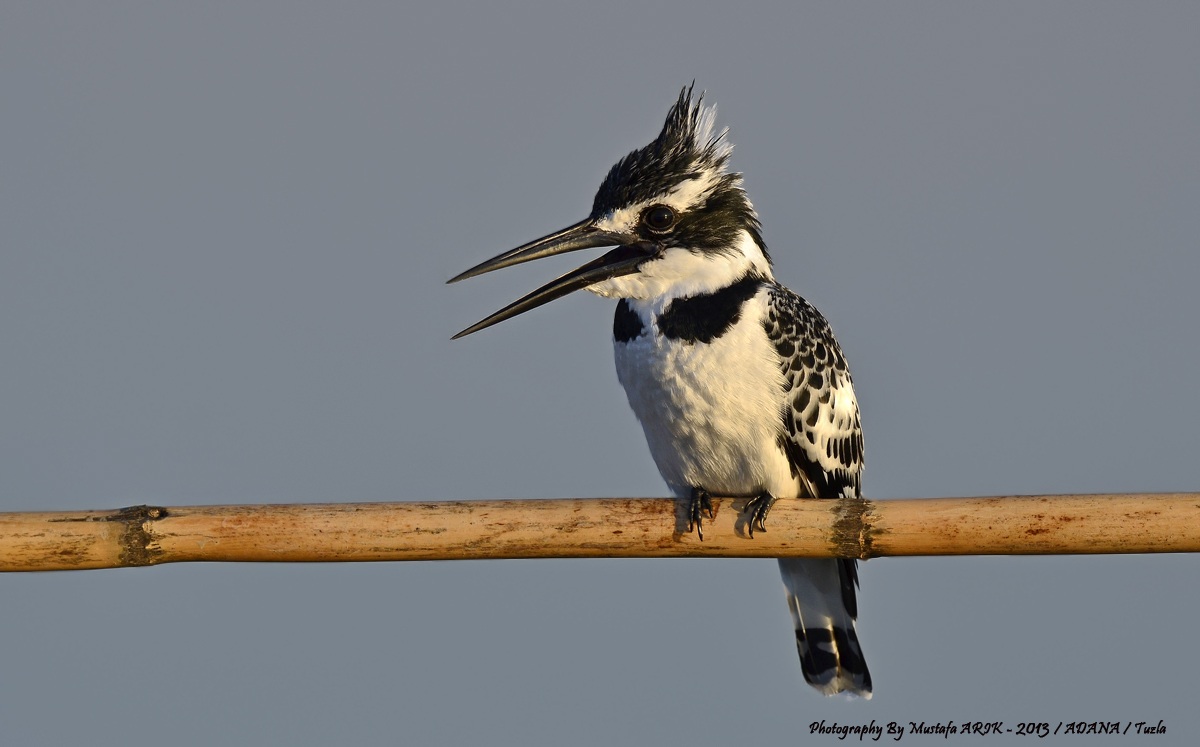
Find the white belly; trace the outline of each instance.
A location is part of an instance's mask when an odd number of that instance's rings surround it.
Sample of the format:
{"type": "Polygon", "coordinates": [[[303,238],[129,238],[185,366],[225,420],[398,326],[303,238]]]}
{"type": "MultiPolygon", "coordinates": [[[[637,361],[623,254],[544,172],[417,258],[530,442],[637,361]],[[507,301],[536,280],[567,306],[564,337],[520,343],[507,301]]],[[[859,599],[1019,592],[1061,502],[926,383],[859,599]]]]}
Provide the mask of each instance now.
{"type": "Polygon", "coordinates": [[[748,301],[737,324],[710,343],[688,343],[660,337],[649,302],[629,301],[630,307],[642,318],[644,333],[628,343],[614,342],[617,373],[631,406],[644,429],[649,448],[663,478],[677,496],[688,496],[692,487],[701,487],[716,495],[756,495],[766,490],[777,497],[797,497],[801,488],[777,442],[783,424],[784,382],[778,357],[759,322],[765,312],[762,294],[748,301]]]}

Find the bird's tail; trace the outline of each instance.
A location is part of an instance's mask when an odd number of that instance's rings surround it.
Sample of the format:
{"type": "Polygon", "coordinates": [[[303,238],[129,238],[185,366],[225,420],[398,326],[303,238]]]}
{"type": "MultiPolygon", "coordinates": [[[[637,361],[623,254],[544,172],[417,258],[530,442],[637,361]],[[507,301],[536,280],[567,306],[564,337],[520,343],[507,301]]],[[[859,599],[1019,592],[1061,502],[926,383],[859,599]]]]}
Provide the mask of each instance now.
{"type": "Polygon", "coordinates": [[[798,651],[805,680],[826,695],[844,693],[869,699],[872,691],[871,678],[855,631],[857,570],[855,560],[797,559],[778,559],[786,591],[788,605],[794,621],[798,651]]]}

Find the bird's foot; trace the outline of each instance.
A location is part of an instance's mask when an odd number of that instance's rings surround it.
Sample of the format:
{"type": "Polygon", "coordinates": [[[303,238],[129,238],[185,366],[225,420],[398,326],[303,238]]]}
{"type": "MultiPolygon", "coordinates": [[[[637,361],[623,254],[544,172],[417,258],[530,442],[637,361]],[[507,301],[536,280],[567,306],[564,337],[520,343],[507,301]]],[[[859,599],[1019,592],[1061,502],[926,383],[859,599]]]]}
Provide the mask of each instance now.
{"type": "Polygon", "coordinates": [[[749,514],[749,520],[747,524],[747,532],[752,539],[756,526],[758,530],[765,532],[765,520],[771,508],[777,499],[770,492],[764,492],[755,498],[750,500],[746,505],[746,510],[749,514]]]}
{"type": "Polygon", "coordinates": [[[701,488],[693,488],[689,504],[689,515],[688,533],[694,528],[700,540],[703,541],[702,522],[705,512],[710,520],[714,518],[713,504],[709,493],[701,488]]]}

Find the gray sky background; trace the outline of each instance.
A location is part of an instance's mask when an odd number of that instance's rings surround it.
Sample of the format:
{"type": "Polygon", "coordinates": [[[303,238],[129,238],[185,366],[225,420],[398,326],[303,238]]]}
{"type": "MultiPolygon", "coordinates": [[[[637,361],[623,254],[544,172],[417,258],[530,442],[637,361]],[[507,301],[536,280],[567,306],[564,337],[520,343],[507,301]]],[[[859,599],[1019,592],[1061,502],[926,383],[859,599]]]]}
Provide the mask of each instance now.
{"type": "MultiPolygon", "coordinates": [[[[604,4],[241,4],[7,3],[0,7],[0,511],[109,508],[145,502],[169,504],[666,495],[610,361],[611,303],[582,294],[454,344],[453,333],[577,262],[574,255],[447,288],[443,280],[475,262],[583,217],[608,166],[655,135],[680,86],[694,79],[719,106],[782,280],[825,311],[849,354],[864,413],[869,497],[1200,490],[1196,448],[1200,241],[1200,6],[1193,3],[604,4]]],[[[1170,731],[1154,745],[1193,744],[1200,733],[1196,684],[1199,557],[877,559],[862,569],[860,632],[877,687],[871,703],[823,699],[803,684],[779,580],[771,561],[519,561],[317,566],[200,565],[0,577],[0,736],[6,744],[127,743],[662,745],[801,743],[811,722],[1165,720],[1170,731]]]]}

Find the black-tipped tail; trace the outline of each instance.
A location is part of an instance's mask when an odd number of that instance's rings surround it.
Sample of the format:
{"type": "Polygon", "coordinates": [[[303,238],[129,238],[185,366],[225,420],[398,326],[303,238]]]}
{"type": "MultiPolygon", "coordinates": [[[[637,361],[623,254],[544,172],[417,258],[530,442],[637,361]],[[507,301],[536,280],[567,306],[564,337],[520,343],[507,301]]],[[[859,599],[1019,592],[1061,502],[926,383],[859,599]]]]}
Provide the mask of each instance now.
{"type": "Polygon", "coordinates": [[[855,630],[835,627],[796,629],[796,639],[804,680],[825,694],[848,693],[870,699],[872,690],[871,679],[855,630]]]}
{"type": "Polygon", "coordinates": [[[787,593],[788,604],[794,621],[797,646],[804,680],[827,696],[842,693],[870,699],[872,691],[872,681],[855,631],[856,605],[855,592],[856,570],[853,561],[780,559],[780,568],[787,593]]]}

